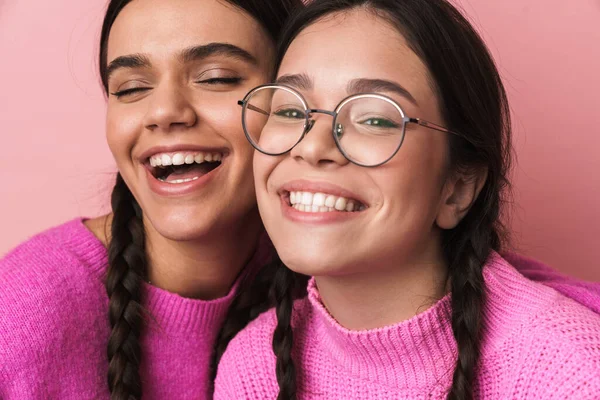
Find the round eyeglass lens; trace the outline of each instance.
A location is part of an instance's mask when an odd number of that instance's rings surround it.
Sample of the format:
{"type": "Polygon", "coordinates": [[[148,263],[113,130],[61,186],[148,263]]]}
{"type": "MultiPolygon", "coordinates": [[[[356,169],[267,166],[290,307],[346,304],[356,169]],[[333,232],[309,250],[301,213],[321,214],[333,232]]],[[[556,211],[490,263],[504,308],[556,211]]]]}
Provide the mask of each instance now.
{"type": "Polygon", "coordinates": [[[273,155],[285,153],[293,148],[301,139],[307,125],[307,114],[306,107],[302,99],[295,93],[284,88],[272,87],[264,87],[256,90],[247,97],[243,112],[243,123],[245,132],[248,139],[255,148],[264,153],[273,155]]]}
{"type": "Polygon", "coordinates": [[[347,158],[358,164],[368,166],[376,166],[389,160],[398,150],[402,143],[404,136],[404,115],[401,109],[393,102],[387,99],[373,95],[361,95],[350,99],[340,105],[337,110],[337,116],[334,122],[334,130],[335,138],[340,148],[347,158]]]}

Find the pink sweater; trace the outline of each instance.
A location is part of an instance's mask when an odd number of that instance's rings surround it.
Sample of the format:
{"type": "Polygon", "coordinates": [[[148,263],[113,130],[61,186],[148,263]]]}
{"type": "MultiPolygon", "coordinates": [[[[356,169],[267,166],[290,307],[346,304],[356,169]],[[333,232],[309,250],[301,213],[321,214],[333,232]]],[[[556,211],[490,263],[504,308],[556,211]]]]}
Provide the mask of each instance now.
{"type": "MultiPolygon", "coordinates": [[[[551,288],[524,278],[515,268],[495,253],[483,271],[487,289],[487,301],[484,307],[483,337],[481,349],[481,360],[475,383],[476,399],[600,399],[600,316],[551,288]]],[[[309,284],[309,297],[296,302],[293,323],[295,335],[294,356],[297,368],[298,397],[304,399],[443,399],[450,386],[456,358],[456,345],[448,318],[451,308],[449,294],[426,311],[395,325],[367,331],[349,331],[338,324],[323,306],[313,279],[309,284]]],[[[272,334],[277,321],[272,309],[254,321],[231,342],[221,361],[215,386],[215,399],[274,399],[278,390],[275,374],[275,358],[271,349],[272,334]]]]}
{"type": "MultiPolygon", "coordinates": [[[[107,253],[105,248],[83,224],[81,220],[75,220],[41,234],[20,246],[0,261],[0,400],[25,399],[108,399],[107,370],[107,343],[110,331],[108,316],[108,299],[102,282],[107,268],[107,253]]],[[[237,282],[226,297],[212,301],[195,300],[184,298],[149,285],[144,285],[145,307],[149,313],[142,341],[142,360],[141,373],[143,384],[144,399],[207,399],[208,367],[214,341],[238,286],[237,282]]],[[[265,250],[260,250],[245,270],[253,270],[265,261],[265,250]]]]}

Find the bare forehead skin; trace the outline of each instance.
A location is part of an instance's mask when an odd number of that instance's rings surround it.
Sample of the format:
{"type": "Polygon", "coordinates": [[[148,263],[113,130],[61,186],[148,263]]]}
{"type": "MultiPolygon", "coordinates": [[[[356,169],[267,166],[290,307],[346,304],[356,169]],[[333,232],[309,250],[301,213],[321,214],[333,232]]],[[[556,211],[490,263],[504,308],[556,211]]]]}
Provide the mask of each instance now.
{"type": "Polygon", "coordinates": [[[430,85],[427,68],[415,53],[411,50],[403,36],[387,21],[362,8],[346,12],[333,14],[309,26],[296,37],[286,53],[279,71],[279,75],[305,73],[315,81],[315,89],[333,93],[338,88],[345,87],[349,81],[358,78],[374,78],[395,81],[408,90],[421,106],[436,99],[430,85]]]}
{"type": "Polygon", "coordinates": [[[109,36],[107,58],[108,62],[120,56],[131,54],[145,53],[153,57],[169,57],[186,48],[216,42],[233,44],[252,54],[261,64],[270,61],[273,54],[273,45],[261,25],[248,14],[222,0],[168,0],[134,0],[121,11],[114,23],[109,36]]]}

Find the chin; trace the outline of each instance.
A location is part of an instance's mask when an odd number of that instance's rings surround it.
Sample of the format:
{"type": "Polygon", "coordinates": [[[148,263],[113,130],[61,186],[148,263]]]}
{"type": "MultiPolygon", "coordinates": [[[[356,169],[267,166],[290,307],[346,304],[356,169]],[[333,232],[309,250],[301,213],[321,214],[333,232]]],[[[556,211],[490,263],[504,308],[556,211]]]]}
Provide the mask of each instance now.
{"type": "Polygon", "coordinates": [[[160,236],[173,241],[187,241],[196,240],[210,234],[215,227],[215,222],[211,217],[210,213],[200,210],[194,213],[184,212],[172,212],[162,214],[157,216],[147,215],[149,221],[152,226],[147,228],[155,230],[160,236]]]}
{"type": "Polygon", "coordinates": [[[210,233],[210,229],[197,223],[192,224],[188,222],[185,226],[179,224],[162,221],[157,222],[159,223],[153,223],[154,230],[161,236],[172,241],[181,241],[179,242],[198,240],[210,233]]]}
{"type": "Polygon", "coordinates": [[[171,208],[168,213],[163,213],[156,216],[149,216],[150,222],[155,231],[163,237],[175,241],[189,241],[206,239],[217,235],[222,237],[223,233],[229,235],[241,229],[249,230],[251,225],[256,224],[257,226],[261,225],[256,205],[248,204],[243,207],[241,212],[233,212],[234,206],[230,209],[196,205],[179,209],[171,208]]]}
{"type": "Polygon", "coordinates": [[[349,272],[352,268],[345,260],[348,254],[340,254],[334,251],[323,251],[319,249],[303,247],[299,247],[296,243],[293,247],[286,247],[289,249],[293,249],[293,251],[278,251],[279,256],[285,265],[293,271],[302,274],[312,276],[327,276],[342,275],[349,272]]]}

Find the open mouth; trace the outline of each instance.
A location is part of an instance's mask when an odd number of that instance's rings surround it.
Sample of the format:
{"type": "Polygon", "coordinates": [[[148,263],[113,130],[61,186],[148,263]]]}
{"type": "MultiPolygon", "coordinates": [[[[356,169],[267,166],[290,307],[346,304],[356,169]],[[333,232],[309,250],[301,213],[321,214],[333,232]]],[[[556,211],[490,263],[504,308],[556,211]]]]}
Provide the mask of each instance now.
{"type": "Polygon", "coordinates": [[[223,153],[215,152],[179,152],[175,153],[160,153],[153,155],[146,161],[153,176],[159,181],[172,184],[178,184],[192,182],[211,172],[220,166],[222,162],[223,153]]]}
{"type": "Polygon", "coordinates": [[[369,207],[355,199],[348,198],[319,192],[317,193],[302,191],[293,191],[291,192],[284,192],[284,199],[289,206],[301,212],[309,212],[313,213],[320,212],[358,212],[366,210],[369,207]]]}

